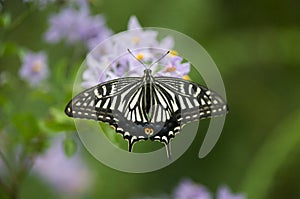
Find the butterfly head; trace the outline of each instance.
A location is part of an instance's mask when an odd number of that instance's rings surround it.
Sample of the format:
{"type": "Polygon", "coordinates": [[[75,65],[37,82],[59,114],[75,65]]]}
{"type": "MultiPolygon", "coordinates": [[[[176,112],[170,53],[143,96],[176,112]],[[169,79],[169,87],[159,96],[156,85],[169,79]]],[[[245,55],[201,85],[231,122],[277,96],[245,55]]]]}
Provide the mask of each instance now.
{"type": "Polygon", "coordinates": [[[144,72],[144,76],[150,76],[152,74],[152,70],[150,69],[145,69],[144,72]]]}

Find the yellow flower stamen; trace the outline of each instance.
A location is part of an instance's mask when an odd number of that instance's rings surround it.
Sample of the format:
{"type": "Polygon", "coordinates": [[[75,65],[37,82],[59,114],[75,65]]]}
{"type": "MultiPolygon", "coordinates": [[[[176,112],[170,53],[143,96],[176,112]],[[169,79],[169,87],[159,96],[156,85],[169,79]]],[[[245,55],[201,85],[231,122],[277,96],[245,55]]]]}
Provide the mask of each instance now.
{"type": "Polygon", "coordinates": [[[39,73],[41,71],[43,63],[39,60],[38,60],[34,61],[34,62],[32,66],[32,71],[35,73],[39,73]]]}
{"type": "Polygon", "coordinates": [[[140,53],[135,57],[139,60],[142,60],[144,57],[145,56],[141,53],[140,53]]]}
{"type": "Polygon", "coordinates": [[[172,66],[173,67],[169,67],[165,69],[165,72],[172,72],[176,71],[176,67],[172,66]]]}
{"type": "Polygon", "coordinates": [[[188,75],[184,75],[183,78],[185,80],[190,80],[190,77],[188,75]]]}
{"type": "Polygon", "coordinates": [[[171,50],[170,53],[170,55],[175,56],[179,55],[178,54],[178,52],[174,50],[171,50]]]}
{"type": "Polygon", "coordinates": [[[132,40],[135,44],[139,42],[140,40],[140,38],[135,36],[135,37],[132,38],[132,40]]]}

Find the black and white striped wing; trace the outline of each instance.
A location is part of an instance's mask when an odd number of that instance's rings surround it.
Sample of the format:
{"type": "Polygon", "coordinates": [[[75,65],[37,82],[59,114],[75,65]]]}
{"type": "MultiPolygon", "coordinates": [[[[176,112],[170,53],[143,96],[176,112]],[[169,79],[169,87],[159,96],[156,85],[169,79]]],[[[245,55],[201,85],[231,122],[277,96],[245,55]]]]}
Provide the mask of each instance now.
{"type": "Polygon", "coordinates": [[[117,107],[121,100],[121,95],[126,91],[135,89],[137,85],[141,80],[141,78],[135,77],[130,77],[126,78],[122,78],[114,80],[108,81],[85,90],[74,97],[68,104],[65,109],[66,114],[71,117],[78,118],[91,119],[99,121],[108,122],[113,125],[114,123],[112,114],[117,107]]]}
{"type": "Polygon", "coordinates": [[[170,96],[168,100],[170,105],[174,109],[180,110],[175,113],[176,117],[180,121],[182,125],[195,120],[203,119],[212,117],[225,115],[228,111],[228,107],[224,99],[220,95],[213,91],[205,87],[195,83],[178,78],[164,77],[155,78],[156,82],[156,86],[159,90],[163,90],[166,95],[170,96]]]}
{"type": "MultiPolygon", "coordinates": [[[[221,96],[205,87],[192,82],[177,78],[167,77],[155,77],[153,83],[151,104],[155,107],[155,111],[152,115],[150,126],[154,129],[154,134],[149,138],[152,140],[156,140],[164,143],[168,147],[171,139],[175,137],[176,134],[180,132],[181,128],[186,124],[192,121],[203,119],[211,117],[224,115],[229,111],[225,101],[221,96]],[[155,129],[155,126],[160,127],[155,129]]],[[[169,154],[169,149],[167,148],[169,154]]]]}
{"type": "MultiPolygon", "coordinates": [[[[90,119],[98,121],[107,122],[116,129],[116,132],[121,133],[125,139],[131,140],[132,134],[127,131],[125,127],[134,126],[134,122],[128,116],[128,107],[132,107],[131,103],[138,100],[138,96],[133,99],[132,100],[132,96],[136,96],[139,91],[140,86],[141,82],[141,78],[137,77],[129,77],[108,81],[83,91],[74,97],[68,104],[65,109],[65,113],[70,117],[79,118],[90,119]]],[[[134,140],[134,142],[143,138],[136,136],[134,140]]]]}

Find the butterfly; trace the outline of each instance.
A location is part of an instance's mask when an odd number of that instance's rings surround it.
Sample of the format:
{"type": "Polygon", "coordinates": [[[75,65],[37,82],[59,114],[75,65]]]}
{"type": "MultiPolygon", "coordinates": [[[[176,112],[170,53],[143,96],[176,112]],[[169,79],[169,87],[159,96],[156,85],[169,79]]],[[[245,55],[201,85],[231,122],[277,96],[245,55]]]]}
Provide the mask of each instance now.
{"type": "Polygon", "coordinates": [[[124,139],[128,141],[128,151],[131,152],[134,144],[139,141],[148,139],[161,142],[166,145],[167,156],[171,157],[170,142],[180,131],[184,125],[190,122],[198,120],[212,117],[225,115],[228,111],[228,107],[225,101],[220,95],[206,87],[190,81],[179,78],[171,77],[154,77],[150,68],[153,64],[158,62],[169,53],[169,51],[159,59],[148,67],[138,59],[128,50],[134,57],[146,67],[142,77],[128,77],[120,78],[104,82],[83,91],[74,97],[67,105],[65,109],[66,115],[70,117],[88,119],[109,123],[111,127],[115,128],[116,133],[120,133],[124,139]]]}

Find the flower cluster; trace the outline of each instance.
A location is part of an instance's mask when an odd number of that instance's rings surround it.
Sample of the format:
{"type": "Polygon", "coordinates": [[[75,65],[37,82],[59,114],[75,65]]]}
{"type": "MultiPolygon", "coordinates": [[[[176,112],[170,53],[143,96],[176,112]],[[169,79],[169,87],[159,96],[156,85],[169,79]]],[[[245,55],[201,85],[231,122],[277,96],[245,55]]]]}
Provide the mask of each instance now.
{"type": "MultiPolygon", "coordinates": [[[[136,17],[132,16],[129,21],[128,26],[128,31],[119,34],[107,40],[100,45],[96,46],[98,43],[93,44],[95,47],[87,57],[86,63],[87,67],[83,74],[83,78],[82,87],[87,88],[96,85],[104,81],[126,76],[137,76],[139,77],[143,75],[144,67],[139,61],[145,63],[146,65],[151,64],[158,60],[168,50],[174,48],[174,43],[173,38],[168,36],[158,41],[158,31],[147,29],[142,29],[136,17]],[[131,49],[135,57],[135,58],[126,50],[131,49]]],[[[156,76],[170,76],[182,78],[186,78],[190,70],[190,64],[177,55],[176,51],[171,51],[165,58],[158,63],[153,65],[151,69],[156,76]]]]}
{"type": "Polygon", "coordinates": [[[78,4],[79,9],[68,7],[61,10],[58,14],[51,16],[49,21],[50,25],[49,29],[45,32],[45,40],[51,43],[56,43],[64,39],[68,44],[72,44],[80,42],[87,46],[90,50],[94,47],[93,43],[99,43],[110,36],[112,33],[112,31],[106,27],[105,20],[102,15],[91,16],[86,0],[80,0],[78,4]]]}
{"type": "MultiPolygon", "coordinates": [[[[186,179],[185,178],[178,186],[174,191],[172,195],[173,196],[162,195],[164,196],[152,197],[146,197],[142,199],[193,199],[211,199],[213,198],[211,193],[209,192],[205,186],[197,184],[190,180],[186,179]]],[[[233,194],[230,189],[226,186],[222,186],[217,190],[216,199],[245,199],[245,196],[242,194],[233,194]]]]}

